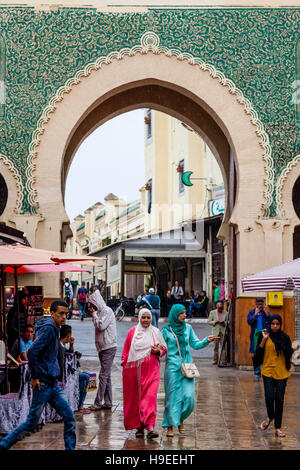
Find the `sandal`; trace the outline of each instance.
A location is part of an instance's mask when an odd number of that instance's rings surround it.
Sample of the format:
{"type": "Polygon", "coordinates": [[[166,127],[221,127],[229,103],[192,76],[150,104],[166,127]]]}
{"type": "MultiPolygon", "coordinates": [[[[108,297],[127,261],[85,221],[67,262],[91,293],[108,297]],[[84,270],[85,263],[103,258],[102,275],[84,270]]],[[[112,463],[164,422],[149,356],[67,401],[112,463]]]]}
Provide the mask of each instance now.
{"type": "Polygon", "coordinates": [[[182,423],[178,426],[178,430],[180,434],[185,434],[185,430],[183,422],[180,422],[182,423]]]}
{"type": "Polygon", "coordinates": [[[88,408],[92,411],[99,411],[101,410],[101,406],[94,404],[92,405],[88,408]]]}
{"type": "Polygon", "coordinates": [[[110,410],[112,409],[112,406],[107,405],[103,404],[102,406],[101,404],[101,409],[110,410]]]}
{"type": "Polygon", "coordinates": [[[144,431],[139,429],[136,431],[136,435],[135,433],[136,438],[143,438],[144,436],[144,431]]]}
{"type": "Polygon", "coordinates": [[[282,438],[286,436],[285,433],[283,433],[280,429],[276,429],[275,432],[275,436],[278,437],[282,438]]]}
{"type": "Polygon", "coordinates": [[[87,408],[80,408],[78,411],[79,413],[84,414],[89,414],[91,413],[91,409],[87,408]]]}
{"type": "Polygon", "coordinates": [[[260,427],[262,430],[266,430],[269,426],[272,420],[271,420],[268,418],[262,422],[260,426],[260,427]]]}
{"type": "Polygon", "coordinates": [[[166,434],[167,437],[174,437],[174,433],[172,428],[168,428],[168,430],[166,434]]]}
{"type": "Polygon", "coordinates": [[[149,430],[147,434],[147,438],[150,439],[156,438],[160,436],[159,435],[153,428],[153,430],[149,430]]]}

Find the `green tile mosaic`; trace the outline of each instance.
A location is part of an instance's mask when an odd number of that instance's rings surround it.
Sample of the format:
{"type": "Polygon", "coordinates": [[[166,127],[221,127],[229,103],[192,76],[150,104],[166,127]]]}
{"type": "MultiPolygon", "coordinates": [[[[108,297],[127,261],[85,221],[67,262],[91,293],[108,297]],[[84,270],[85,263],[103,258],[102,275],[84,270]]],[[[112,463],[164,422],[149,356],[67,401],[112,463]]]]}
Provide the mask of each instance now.
{"type": "Polygon", "coordinates": [[[79,71],[98,58],[125,47],[131,48],[140,43],[141,37],[146,31],[152,31],[159,36],[161,46],[171,49],[176,49],[202,59],[213,66],[235,84],[254,108],[269,138],[273,158],[274,184],[269,187],[271,203],[266,215],[273,216],[277,215],[280,196],[280,185],[284,177],[284,171],[300,152],[300,144],[298,135],[299,115],[299,105],[292,98],[295,91],[295,82],[299,76],[299,43],[300,9],[294,8],[265,9],[261,8],[195,9],[152,9],[145,13],[101,13],[92,8],[62,8],[55,11],[40,11],[24,7],[2,7],[0,12],[0,97],[5,95],[5,103],[0,103],[0,154],[10,161],[22,181],[19,186],[22,190],[18,211],[22,213],[34,213],[38,210],[34,200],[34,182],[30,148],[40,119],[45,109],[61,87],[79,71]]]}

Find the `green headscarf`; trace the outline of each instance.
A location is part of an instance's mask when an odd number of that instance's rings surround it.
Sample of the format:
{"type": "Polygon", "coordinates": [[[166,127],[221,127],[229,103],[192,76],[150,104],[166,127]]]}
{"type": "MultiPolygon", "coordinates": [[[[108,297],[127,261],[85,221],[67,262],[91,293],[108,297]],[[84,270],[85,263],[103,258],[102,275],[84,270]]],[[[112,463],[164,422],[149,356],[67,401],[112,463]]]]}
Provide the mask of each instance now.
{"type": "Polygon", "coordinates": [[[185,337],[186,323],[178,320],[179,315],[187,308],[181,304],[174,304],[170,310],[168,317],[168,324],[163,327],[172,333],[170,328],[170,326],[177,337],[179,342],[181,353],[184,357],[186,351],[187,343],[185,337]]]}

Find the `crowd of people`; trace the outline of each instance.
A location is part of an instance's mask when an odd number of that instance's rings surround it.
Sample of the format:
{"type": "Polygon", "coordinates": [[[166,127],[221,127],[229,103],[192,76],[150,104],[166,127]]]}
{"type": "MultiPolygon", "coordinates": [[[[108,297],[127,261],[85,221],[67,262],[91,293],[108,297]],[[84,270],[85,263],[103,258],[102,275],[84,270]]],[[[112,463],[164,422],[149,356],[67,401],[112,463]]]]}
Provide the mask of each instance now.
{"type": "MultiPolygon", "coordinates": [[[[161,378],[160,359],[165,356],[164,383],[165,397],[162,427],[166,429],[167,438],[173,438],[175,426],[181,436],[185,434],[184,422],[192,414],[195,404],[195,379],[198,375],[198,370],[192,360],[191,349],[203,349],[211,343],[215,342],[213,364],[217,364],[220,344],[226,334],[225,327],[228,313],[219,297],[208,317],[208,323],[212,328],[212,334],[201,340],[196,335],[191,324],[185,321],[189,312],[177,297],[170,307],[168,321],[160,331],[157,314],[161,301],[152,288],[149,292],[137,302],[139,310],[137,325],[128,331],[124,345],[121,359],[123,387],[124,426],[126,430],[135,430],[136,438],[143,438],[146,431],[148,439],[155,439],[160,435],[155,428],[157,409],[157,394],[161,378]]],[[[28,325],[23,328],[21,339],[16,338],[13,343],[12,351],[19,360],[28,362],[31,374],[31,384],[33,393],[31,405],[26,421],[0,441],[0,449],[8,449],[18,440],[36,428],[46,403],[50,404],[64,420],[64,440],[66,449],[74,450],[76,446],[76,421],[64,391],[64,358],[68,344],[68,353],[74,353],[74,340],[71,326],[66,323],[69,307],[67,302],[59,300],[52,302],[50,309],[51,318],[45,318],[37,323],[34,330],[28,325]]],[[[250,351],[253,355],[254,376],[256,381],[263,377],[267,417],[259,426],[265,431],[273,420],[276,436],[281,438],[286,435],[281,431],[284,397],[290,370],[293,351],[290,338],[282,329],[282,317],[277,314],[271,315],[264,305],[264,299],[258,298],[254,309],[248,311],[247,322],[251,328],[250,339],[250,351]]],[[[83,407],[90,375],[82,370],[79,374],[79,394],[78,413],[89,413],[101,410],[111,410],[113,405],[111,371],[117,348],[117,335],[115,314],[102,297],[99,289],[95,289],[87,300],[87,308],[91,315],[95,331],[95,343],[100,363],[99,384],[94,404],[89,407],[83,407]]],[[[222,349],[222,364],[226,365],[226,349],[222,349]]],[[[173,294],[182,294],[177,285],[173,294]]],[[[20,296],[20,305],[26,304],[20,296]]]]}

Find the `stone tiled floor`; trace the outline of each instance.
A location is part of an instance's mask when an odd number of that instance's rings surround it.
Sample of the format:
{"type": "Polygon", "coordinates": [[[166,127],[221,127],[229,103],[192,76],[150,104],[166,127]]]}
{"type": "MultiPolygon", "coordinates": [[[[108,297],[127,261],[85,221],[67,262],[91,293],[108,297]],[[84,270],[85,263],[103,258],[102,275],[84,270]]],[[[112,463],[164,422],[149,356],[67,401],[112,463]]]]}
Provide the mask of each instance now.
{"type": "MultiPolygon", "coordinates": [[[[82,450],[185,450],[244,450],[262,450],[273,449],[291,450],[300,449],[300,404],[299,400],[300,384],[300,374],[295,374],[289,379],[285,399],[283,426],[287,438],[281,439],[274,437],[274,429],[272,425],[264,432],[259,429],[259,424],[266,416],[264,400],[263,386],[261,382],[254,382],[252,372],[239,370],[232,368],[219,368],[213,365],[207,360],[196,360],[202,374],[196,385],[196,405],[193,413],[186,422],[186,436],[180,436],[176,429],[174,438],[166,438],[166,432],[161,428],[164,400],[163,381],[161,381],[158,397],[158,411],[156,428],[161,436],[156,440],[136,439],[134,431],[125,431],[123,425],[121,367],[117,358],[113,368],[114,406],[112,411],[100,411],[85,415],[76,415],[77,423],[77,449],[82,450]]],[[[32,434],[14,446],[14,450],[29,450],[40,449],[54,450],[64,449],[62,423],[48,423],[39,433],[32,434]]],[[[98,361],[89,360],[81,362],[84,369],[92,372],[98,369],[98,361]]],[[[93,404],[95,392],[88,392],[86,404],[93,404]]],[[[162,377],[164,367],[162,363],[162,377]]]]}

